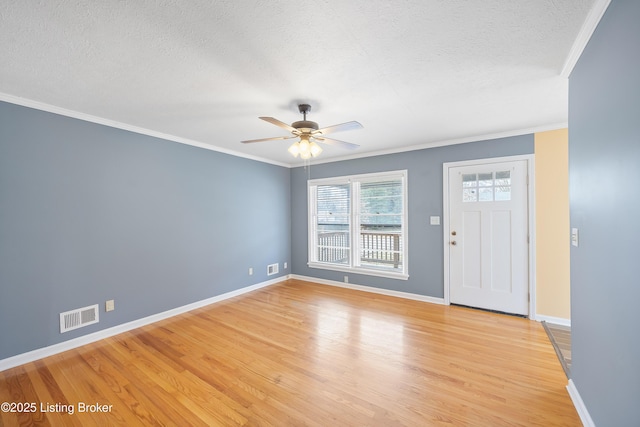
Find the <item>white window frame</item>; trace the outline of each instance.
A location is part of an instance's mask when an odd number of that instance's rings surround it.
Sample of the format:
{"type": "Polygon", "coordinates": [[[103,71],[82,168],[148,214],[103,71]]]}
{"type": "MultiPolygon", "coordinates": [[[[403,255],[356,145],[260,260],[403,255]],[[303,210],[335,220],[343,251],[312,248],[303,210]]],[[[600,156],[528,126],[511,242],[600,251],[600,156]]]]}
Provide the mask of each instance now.
{"type": "Polygon", "coordinates": [[[388,278],[405,280],[409,279],[408,268],[408,195],[407,170],[393,171],[308,180],[308,267],[313,268],[361,274],[388,278]],[[402,228],[401,232],[402,246],[402,269],[392,270],[384,267],[362,266],[360,260],[360,196],[359,190],[361,183],[382,181],[392,179],[400,179],[402,183],[402,228]],[[347,185],[351,185],[350,198],[350,256],[348,265],[317,261],[317,186],[328,185],[347,185]]]}

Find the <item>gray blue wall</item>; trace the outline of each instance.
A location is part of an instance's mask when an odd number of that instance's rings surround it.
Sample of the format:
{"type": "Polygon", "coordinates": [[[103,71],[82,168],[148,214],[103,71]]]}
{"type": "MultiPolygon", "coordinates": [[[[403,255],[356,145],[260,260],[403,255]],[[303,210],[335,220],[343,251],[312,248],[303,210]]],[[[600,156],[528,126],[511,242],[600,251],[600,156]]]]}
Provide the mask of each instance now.
{"type": "Polygon", "coordinates": [[[640,422],[640,323],[640,253],[638,242],[640,235],[640,23],[640,3],[636,0],[613,0],[570,77],[569,106],[569,135],[571,226],[579,229],[579,247],[571,248],[572,379],[594,422],[599,426],[637,426],[640,422]]]}
{"type": "Polygon", "coordinates": [[[351,283],[439,298],[444,298],[443,225],[435,226],[429,224],[429,216],[443,216],[443,163],[457,161],[527,154],[532,154],[534,149],[534,135],[521,136],[432,148],[408,152],[315,165],[308,170],[302,167],[294,168],[291,175],[292,213],[292,273],[312,277],[342,282],[347,274],[351,283]],[[408,256],[409,280],[390,279],[318,269],[308,268],[307,180],[310,173],[310,179],[408,169],[408,195],[409,240],[408,256]]]}
{"type": "MultiPolygon", "coordinates": [[[[6,325],[0,338],[0,360],[274,278],[266,276],[266,264],[280,262],[280,275],[295,274],[341,281],[344,273],[307,269],[306,168],[287,169],[11,104],[0,102],[0,324],[6,325]],[[60,335],[58,313],[93,304],[100,304],[100,323],[60,335]],[[104,313],[104,301],[115,299],[116,311],[104,313]],[[248,267],[254,267],[255,275],[248,276],[248,267]],[[286,260],[292,270],[281,268],[286,260]]],[[[442,215],[442,162],[533,153],[533,135],[522,136],[311,166],[311,178],[404,169],[409,170],[409,281],[350,275],[351,282],[434,297],[443,297],[442,226],[429,226],[429,215],[442,215]]]]}
{"type": "Polygon", "coordinates": [[[280,262],[280,275],[289,274],[281,267],[284,261],[290,262],[290,169],[223,154],[14,105],[0,102],[0,326],[0,359],[5,358],[164,311],[274,278],[266,276],[266,264],[280,262]],[[100,303],[100,323],[63,334],[59,334],[59,312],[100,303]],[[104,313],[104,301],[115,298],[116,311],[104,313]],[[248,267],[254,267],[254,276],[248,276],[248,267]]]}

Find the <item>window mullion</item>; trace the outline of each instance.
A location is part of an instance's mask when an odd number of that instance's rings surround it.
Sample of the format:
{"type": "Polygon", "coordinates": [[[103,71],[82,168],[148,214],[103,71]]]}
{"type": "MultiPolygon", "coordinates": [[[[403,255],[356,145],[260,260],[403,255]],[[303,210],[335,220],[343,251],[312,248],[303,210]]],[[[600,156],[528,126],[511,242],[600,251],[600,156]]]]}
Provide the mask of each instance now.
{"type": "Polygon", "coordinates": [[[351,192],[352,196],[351,200],[352,212],[351,223],[352,221],[351,232],[351,245],[352,249],[351,264],[354,267],[359,267],[360,265],[361,242],[360,231],[360,181],[353,181],[351,184],[351,192]]]}
{"type": "Polygon", "coordinates": [[[308,228],[312,231],[309,233],[308,252],[310,261],[314,262],[318,262],[317,237],[317,202],[317,186],[308,186],[308,193],[309,195],[308,200],[309,222],[308,228]]]}

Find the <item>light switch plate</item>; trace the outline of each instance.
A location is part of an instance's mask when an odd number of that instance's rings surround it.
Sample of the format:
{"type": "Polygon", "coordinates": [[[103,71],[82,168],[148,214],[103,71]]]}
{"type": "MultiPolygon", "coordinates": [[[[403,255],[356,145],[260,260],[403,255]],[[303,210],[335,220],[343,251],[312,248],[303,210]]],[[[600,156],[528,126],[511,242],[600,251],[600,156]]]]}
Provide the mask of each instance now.
{"type": "Polygon", "coordinates": [[[572,246],[578,247],[579,246],[578,229],[576,228],[572,228],[571,231],[571,242],[572,246]]]}
{"type": "Polygon", "coordinates": [[[430,225],[440,225],[440,216],[431,216],[430,219],[430,225]]]}

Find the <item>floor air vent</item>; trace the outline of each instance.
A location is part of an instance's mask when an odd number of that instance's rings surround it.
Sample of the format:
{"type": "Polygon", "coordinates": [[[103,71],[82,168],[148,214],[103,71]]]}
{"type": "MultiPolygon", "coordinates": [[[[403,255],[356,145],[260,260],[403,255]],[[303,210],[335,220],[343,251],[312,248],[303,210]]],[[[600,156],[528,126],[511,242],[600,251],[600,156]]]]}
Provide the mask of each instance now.
{"type": "Polygon", "coordinates": [[[60,332],[62,333],[99,322],[99,308],[98,304],[61,313],[60,314],[60,332]]]}
{"type": "Polygon", "coordinates": [[[276,264],[272,264],[267,266],[267,275],[273,275],[278,273],[279,271],[279,265],[277,262],[276,264]]]}

